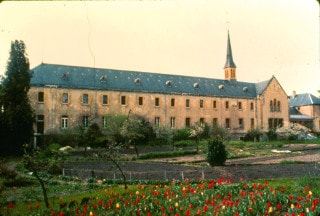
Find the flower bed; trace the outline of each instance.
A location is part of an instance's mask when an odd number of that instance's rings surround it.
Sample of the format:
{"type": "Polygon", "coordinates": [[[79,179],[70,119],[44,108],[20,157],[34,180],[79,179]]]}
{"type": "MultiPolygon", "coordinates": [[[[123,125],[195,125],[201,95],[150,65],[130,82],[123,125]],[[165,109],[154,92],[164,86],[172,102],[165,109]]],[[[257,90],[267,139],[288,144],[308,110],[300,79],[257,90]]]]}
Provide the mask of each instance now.
{"type": "MultiPolygon", "coordinates": [[[[182,215],[286,215],[290,216],[317,215],[320,213],[320,209],[319,198],[312,193],[312,189],[306,186],[300,190],[294,191],[287,190],[286,186],[271,188],[266,180],[264,183],[250,183],[246,182],[232,183],[232,179],[226,179],[222,178],[217,180],[179,181],[173,181],[168,184],[145,185],[131,186],[130,189],[125,190],[118,187],[105,189],[102,190],[96,195],[78,200],[71,198],[67,199],[61,199],[59,205],[54,206],[49,209],[44,209],[37,204],[28,206],[28,209],[24,209],[23,213],[27,215],[57,215],[61,216],[66,215],[123,215],[173,215],[175,216],[182,215]]],[[[14,203],[9,203],[6,207],[6,211],[7,215],[16,214],[14,203]]]]}

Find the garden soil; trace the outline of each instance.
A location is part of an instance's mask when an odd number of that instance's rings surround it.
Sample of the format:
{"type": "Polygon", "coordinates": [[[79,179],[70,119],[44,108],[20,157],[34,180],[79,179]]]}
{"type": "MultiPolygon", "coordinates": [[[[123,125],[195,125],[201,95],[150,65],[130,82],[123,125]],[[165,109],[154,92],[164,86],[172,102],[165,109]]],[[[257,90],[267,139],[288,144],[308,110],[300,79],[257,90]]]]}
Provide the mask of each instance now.
{"type": "MultiPolygon", "coordinates": [[[[207,179],[217,179],[222,178],[227,179],[231,179],[235,182],[246,180],[285,178],[295,178],[320,175],[320,152],[319,145],[312,145],[296,145],[288,146],[289,153],[280,152],[267,156],[259,156],[227,160],[224,166],[211,167],[205,161],[205,155],[187,156],[174,158],[156,159],[143,161],[139,160],[137,161],[119,162],[122,168],[126,177],[127,181],[140,180],[180,180],[206,178],[207,179]]],[[[78,162],[70,163],[66,165],[64,173],[66,175],[76,176],[80,178],[87,178],[94,177],[98,179],[107,179],[111,180],[122,179],[122,175],[112,162],[98,162],[93,161],[84,163],[78,162]]]]}

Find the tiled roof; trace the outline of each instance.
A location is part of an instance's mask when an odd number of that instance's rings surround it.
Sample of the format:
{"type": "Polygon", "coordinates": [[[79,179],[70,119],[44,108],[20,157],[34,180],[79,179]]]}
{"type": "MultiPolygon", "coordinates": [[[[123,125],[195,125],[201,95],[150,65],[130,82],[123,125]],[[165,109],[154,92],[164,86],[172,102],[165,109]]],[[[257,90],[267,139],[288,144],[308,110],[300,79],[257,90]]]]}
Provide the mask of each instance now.
{"type": "Polygon", "coordinates": [[[290,121],[312,121],[313,119],[313,117],[308,116],[301,114],[301,112],[294,107],[290,107],[290,121]]]}
{"type": "Polygon", "coordinates": [[[320,105],[320,98],[317,97],[309,93],[304,93],[306,94],[297,94],[293,97],[294,96],[290,96],[290,106],[293,107],[309,105],[320,105]]]}
{"type": "Polygon", "coordinates": [[[236,68],[236,66],[233,60],[232,51],[230,39],[229,32],[228,33],[227,48],[227,53],[226,62],[224,68],[230,67],[235,68],[236,68]]]}
{"type": "Polygon", "coordinates": [[[31,86],[39,86],[54,85],[60,88],[81,88],[88,89],[111,90],[119,91],[140,92],[160,93],[169,94],[180,94],[206,96],[228,97],[249,98],[254,98],[266,88],[270,80],[255,84],[256,83],[241,82],[233,80],[227,80],[206,78],[186,76],[173,75],[152,73],[120,70],[95,68],[72,66],[49,64],[41,64],[31,70],[32,75],[31,86]]]}

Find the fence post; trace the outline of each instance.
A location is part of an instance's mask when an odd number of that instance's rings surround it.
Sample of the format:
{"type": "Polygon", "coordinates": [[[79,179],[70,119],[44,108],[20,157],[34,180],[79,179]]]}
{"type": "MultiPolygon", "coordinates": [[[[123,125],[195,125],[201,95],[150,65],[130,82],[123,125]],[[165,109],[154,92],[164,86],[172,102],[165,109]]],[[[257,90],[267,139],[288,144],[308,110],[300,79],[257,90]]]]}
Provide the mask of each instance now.
{"type": "Polygon", "coordinates": [[[182,170],[181,173],[182,181],[184,181],[184,172],[182,170]]]}
{"type": "Polygon", "coordinates": [[[131,170],[129,174],[130,178],[130,183],[132,183],[132,172],[131,170]]]}

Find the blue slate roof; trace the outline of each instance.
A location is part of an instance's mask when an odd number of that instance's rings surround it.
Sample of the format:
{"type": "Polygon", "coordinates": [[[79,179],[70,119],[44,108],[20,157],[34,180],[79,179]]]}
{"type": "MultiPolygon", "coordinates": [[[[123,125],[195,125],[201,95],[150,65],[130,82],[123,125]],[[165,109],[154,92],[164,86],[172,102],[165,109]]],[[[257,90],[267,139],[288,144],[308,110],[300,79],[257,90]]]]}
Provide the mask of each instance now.
{"type": "Polygon", "coordinates": [[[290,107],[304,106],[309,105],[320,105],[320,98],[317,97],[309,93],[304,93],[306,94],[297,94],[293,97],[294,96],[290,96],[290,107]]]}
{"type": "Polygon", "coordinates": [[[108,69],[95,68],[49,64],[41,64],[31,70],[32,75],[31,86],[39,86],[54,85],[60,88],[91,89],[102,90],[138,92],[143,92],[169,94],[180,94],[204,96],[230,97],[243,98],[255,98],[257,94],[261,94],[271,80],[269,80],[259,83],[240,82],[235,80],[227,80],[207,78],[174,75],[132,71],[108,69]]]}
{"type": "Polygon", "coordinates": [[[294,107],[290,107],[290,120],[293,121],[311,121],[315,118],[308,116],[304,115],[300,112],[294,107]]]}

